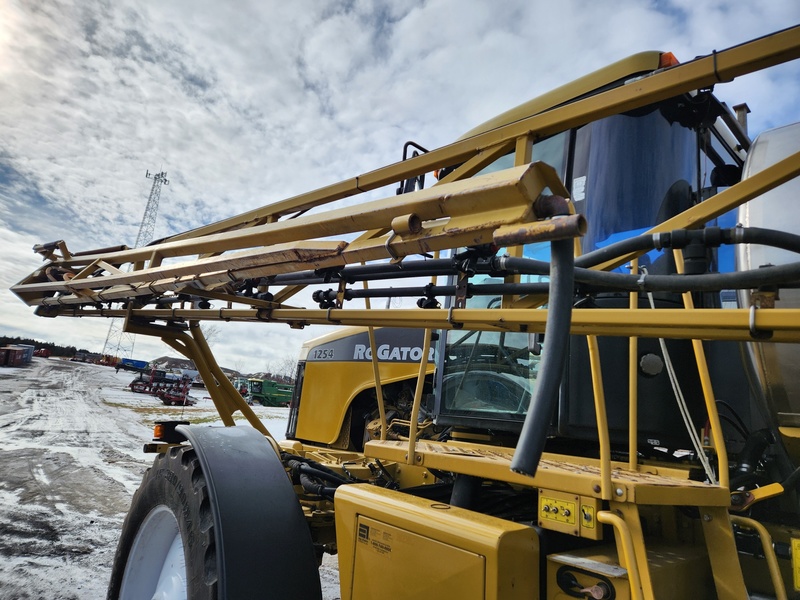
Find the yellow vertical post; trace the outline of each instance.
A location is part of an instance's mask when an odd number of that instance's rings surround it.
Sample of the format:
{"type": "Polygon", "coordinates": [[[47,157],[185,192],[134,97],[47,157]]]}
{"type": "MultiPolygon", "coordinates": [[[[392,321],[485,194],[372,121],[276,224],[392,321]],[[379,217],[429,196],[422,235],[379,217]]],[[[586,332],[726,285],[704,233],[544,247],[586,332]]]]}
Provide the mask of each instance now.
{"type": "MultiPolygon", "coordinates": [[[[712,437],[718,461],[718,470],[719,486],[729,488],[730,484],[729,480],[728,459],[718,411],[702,342],[700,339],[691,339],[695,356],[711,429],[712,437]]],[[[678,273],[684,274],[684,264],[682,250],[673,250],[678,273]]],[[[694,310],[692,294],[687,292],[682,295],[685,308],[689,310],[694,310]]]]}
{"type": "Polygon", "coordinates": [[[381,423],[380,436],[380,440],[386,440],[388,428],[384,403],[379,367],[374,329],[375,328],[369,325],[368,332],[371,354],[371,360],[375,385],[376,400],[379,413],[380,425],[381,423]]]}
{"type": "Polygon", "coordinates": [[[747,592],[738,556],[729,514],[725,507],[700,507],[701,519],[705,539],[717,593],[718,600],[730,600],[748,598],[747,592]]]}
{"type": "MultiPolygon", "coordinates": [[[[520,166],[528,164],[532,161],[532,155],[533,137],[529,135],[523,135],[516,139],[514,162],[514,166],[520,166]]],[[[512,246],[506,249],[509,256],[516,257],[523,257],[523,246],[512,246]]],[[[519,297],[512,295],[503,295],[501,302],[502,308],[510,308],[512,304],[519,297]]],[[[520,275],[516,274],[505,276],[504,283],[519,283],[521,279],[520,275]]]]}
{"type": "MultiPolygon", "coordinates": [[[[374,332],[374,327],[369,326],[368,331],[371,353],[371,360],[375,385],[376,401],[379,413],[380,426],[380,440],[387,440],[388,425],[386,419],[385,405],[384,405],[378,359],[376,349],[376,344],[374,332]]],[[[371,309],[371,303],[370,298],[365,298],[365,307],[367,310],[371,309]]],[[[363,282],[363,289],[369,289],[366,278],[363,282]]]]}
{"type": "Polygon", "coordinates": [[[415,449],[419,417],[425,378],[427,373],[428,357],[430,350],[432,330],[427,328],[424,331],[423,350],[417,379],[412,412],[410,419],[409,444],[408,446],[407,459],[408,464],[415,464],[416,460],[416,456],[415,449]]]}
{"type": "Polygon", "coordinates": [[[588,335],[587,340],[596,416],[600,453],[601,498],[605,500],[611,500],[612,494],[611,467],[610,463],[611,457],[610,442],[606,409],[598,344],[596,336],[588,335]]]}
{"type": "MultiPolygon", "coordinates": [[[[638,337],[631,336],[629,339],[629,468],[634,472],[638,467],[638,363],[637,359],[638,351],[638,337]]],[[[638,292],[631,292],[629,296],[629,310],[638,310],[638,292]]],[[[631,260],[631,271],[634,275],[638,273],[638,259],[631,260]]]]}

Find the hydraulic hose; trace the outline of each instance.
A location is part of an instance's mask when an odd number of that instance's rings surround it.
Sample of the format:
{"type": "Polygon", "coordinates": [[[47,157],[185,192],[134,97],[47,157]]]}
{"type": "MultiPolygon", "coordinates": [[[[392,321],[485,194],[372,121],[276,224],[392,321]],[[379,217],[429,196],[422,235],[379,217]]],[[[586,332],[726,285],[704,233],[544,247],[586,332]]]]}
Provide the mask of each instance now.
{"type": "MultiPolygon", "coordinates": [[[[609,290],[641,292],[709,292],[724,289],[751,289],[800,280],[800,262],[742,272],[693,274],[689,278],[672,275],[648,275],[643,277],[596,270],[592,267],[639,252],[668,248],[686,248],[690,243],[706,247],[717,247],[724,244],[760,244],[800,253],[800,236],[782,231],[759,228],[729,228],[708,227],[700,230],[675,230],[671,232],[644,234],[623,240],[578,257],[575,261],[575,281],[589,288],[586,292],[609,290]]],[[[342,280],[352,283],[357,281],[456,274],[462,267],[459,260],[453,258],[390,264],[349,266],[334,272],[307,272],[274,276],[269,283],[277,285],[310,285],[342,280]]],[[[545,276],[549,273],[549,263],[532,259],[494,256],[471,263],[475,273],[503,276],[511,272],[545,276]]],[[[453,295],[456,287],[428,285],[358,290],[345,289],[344,299],[391,297],[432,297],[453,295]]],[[[548,294],[548,283],[468,285],[467,295],[548,294]]],[[[314,292],[314,299],[321,303],[336,300],[339,294],[331,289],[314,292]]]]}
{"type": "Polygon", "coordinates": [[[317,495],[332,500],[334,497],[337,487],[329,487],[317,482],[307,475],[301,474],[299,478],[300,483],[304,490],[305,491],[311,494],[317,495]]]}
{"type": "Polygon", "coordinates": [[[582,255],[575,260],[575,267],[588,268],[607,262],[634,252],[653,250],[656,246],[654,239],[655,235],[648,235],[645,234],[634,237],[625,239],[582,255]]]}
{"type": "MultiPolygon", "coordinates": [[[[671,292],[675,293],[696,292],[711,292],[723,289],[755,289],[765,286],[777,286],[787,287],[793,283],[800,283],[800,261],[777,266],[769,266],[753,270],[728,273],[710,273],[699,275],[633,275],[582,268],[575,268],[574,281],[587,287],[584,291],[671,292]]],[[[457,291],[455,286],[435,286],[427,285],[420,287],[347,289],[344,294],[345,301],[361,298],[406,297],[429,297],[452,296],[457,291]]],[[[546,282],[530,283],[467,284],[466,297],[481,296],[494,296],[508,294],[548,294],[550,285],[546,282]]],[[[507,257],[497,257],[492,261],[498,268],[502,266],[505,272],[539,275],[548,275],[550,264],[531,259],[507,257]]],[[[335,290],[315,292],[314,300],[332,300],[338,295],[335,290]]]]}
{"type": "Polygon", "coordinates": [[[752,432],[748,437],[743,448],[739,454],[739,464],[738,471],[743,474],[752,472],[762,457],[768,446],[776,441],[773,434],[769,429],[762,429],[752,432]]]}
{"type": "Polygon", "coordinates": [[[351,481],[343,477],[306,465],[301,465],[299,468],[299,472],[306,475],[329,482],[336,485],[351,483],[351,481]]]}
{"type": "Polygon", "coordinates": [[[293,474],[303,474],[330,482],[337,485],[350,483],[354,482],[347,478],[317,462],[301,457],[284,453],[282,457],[286,465],[291,469],[293,474]]]}
{"type": "MultiPolygon", "coordinates": [[[[698,243],[708,247],[716,247],[722,244],[760,244],[800,253],[800,236],[782,231],[759,228],[740,228],[721,229],[716,226],[697,230],[676,230],[671,232],[644,234],[623,240],[585,254],[575,259],[576,281],[587,284],[595,283],[592,274],[583,276],[582,269],[587,269],[634,253],[666,248],[682,248],[691,243],[698,243]]],[[[364,280],[375,280],[452,275],[459,272],[459,261],[454,258],[417,261],[405,261],[397,264],[351,265],[331,271],[310,271],[272,276],[265,284],[272,285],[320,285],[342,280],[352,283],[364,280]]],[[[531,274],[548,275],[549,263],[528,259],[511,259],[507,257],[492,257],[487,260],[477,260],[473,266],[476,273],[500,276],[512,269],[513,260],[524,260],[526,266],[520,272],[531,274]]],[[[547,293],[539,289],[522,290],[518,291],[503,291],[500,293],[547,293]]],[[[444,286],[435,290],[435,295],[447,295],[452,292],[444,286]]],[[[348,290],[352,298],[367,297],[367,293],[348,290]]],[[[620,280],[597,284],[606,287],[614,287],[620,280]]],[[[420,295],[409,288],[400,288],[407,290],[406,296],[420,295]]],[[[707,289],[683,289],[675,291],[712,291],[707,289]]],[[[374,298],[387,293],[383,290],[375,292],[374,298]]],[[[650,289],[645,291],[674,291],[671,289],[650,289]]],[[[627,283],[624,289],[634,291],[631,283],[627,283]]],[[[707,285],[720,285],[716,282],[707,285]]],[[[541,286],[545,284],[527,284],[541,286]]],[[[735,289],[729,286],[725,289],[735,289]]]]}
{"type": "MultiPolygon", "coordinates": [[[[673,292],[677,293],[717,291],[723,289],[748,289],[800,280],[800,261],[777,266],[768,266],[754,270],[728,273],[710,273],[698,275],[631,275],[620,273],[592,270],[588,268],[575,268],[574,278],[575,282],[611,290],[653,292],[673,292]]],[[[493,262],[509,271],[527,274],[542,274],[541,261],[522,258],[499,257],[493,262]]]]}
{"type": "Polygon", "coordinates": [[[684,247],[690,243],[699,243],[709,247],[717,247],[723,244],[755,244],[771,246],[789,251],[800,253],[800,236],[783,231],[752,227],[744,228],[740,227],[725,229],[713,227],[696,230],[675,230],[671,232],[644,234],[617,242],[585,254],[575,260],[576,267],[589,268],[624,256],[632,252],[645,251],[670,247],[675,249],[684,247]]]}
{"type": "Polygon", "coordinates": [[[546,325],[547,341],[547,352],[543,353],[534,394],[531,400],[516,450],[511,463],[512,471],[533,476],[536,472],[544,448],[551,419],[558,401],[560,387],[565,367],[569,337],[574,293],[574,247],[572,239],[551,241],[550,290],[546,325]]]}

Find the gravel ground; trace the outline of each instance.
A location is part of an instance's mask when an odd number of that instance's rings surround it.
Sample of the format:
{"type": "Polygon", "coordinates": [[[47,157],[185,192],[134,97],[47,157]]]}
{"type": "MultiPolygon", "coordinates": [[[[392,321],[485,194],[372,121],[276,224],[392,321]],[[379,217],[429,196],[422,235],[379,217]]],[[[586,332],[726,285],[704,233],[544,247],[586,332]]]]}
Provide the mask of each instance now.
{"type": "MultiPolygon", "coordinates": [[[[204,389],[192,390],[198,405],[191,407],[167,407],[151,396],[132,393],[126,387],[134,375],[102,366],[36,358],[25,368],[0,368],[0,558],[0,600],[72,600],[105,597],[119,531],[131,498],[153,457],[142,453],[142,443],[150,441],[153,421],[166,418],[215,423],[216,412],[204,389]]],[[[279,440],[283,437],[288,409],[254,407],[256,413],[279,440]]],[[[324,600],[336,600],[339,595],[335,558],[324,562],[321,572],[324,600]]]]}

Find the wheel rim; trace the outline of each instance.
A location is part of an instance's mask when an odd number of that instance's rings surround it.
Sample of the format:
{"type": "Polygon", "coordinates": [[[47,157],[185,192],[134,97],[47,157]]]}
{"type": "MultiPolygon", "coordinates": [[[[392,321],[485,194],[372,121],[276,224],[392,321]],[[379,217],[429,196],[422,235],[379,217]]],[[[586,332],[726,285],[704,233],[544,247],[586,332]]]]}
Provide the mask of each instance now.
{"type": "Polygon", "coordinates": [[[129,554],[121,587],[120,600],[134,600],[144,598],[155,600],[187,600],[186,571],[184,549],[177,521],[173,513],[164,505],[155,508],[148,514],[137,533],[129,554]]]}

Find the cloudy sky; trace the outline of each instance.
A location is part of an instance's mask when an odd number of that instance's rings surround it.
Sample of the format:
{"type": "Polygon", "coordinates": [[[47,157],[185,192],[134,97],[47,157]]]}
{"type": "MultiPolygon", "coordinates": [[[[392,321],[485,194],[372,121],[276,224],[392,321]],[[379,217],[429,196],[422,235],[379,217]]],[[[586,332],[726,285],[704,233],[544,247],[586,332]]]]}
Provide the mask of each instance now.
{"type": "MultiPolygon", "coordinates": [[[[41,264],[31,246],[63,238],[74,251],[135,242],[152,181],[144,173],[166,171],[171,184],[163,188],[155,235],[162,237],[353,176],[400,159],[403,142],[411,139],[429,148],[441,146],[494,115],[554,87],[640,50],[670,50],[683,61],[800,23],[800,4],[795,0],[744,2],[735,0],[313,0],[272,1],[0,0],[0,247],[5,258],[0,269],[0,332],[101,350],[109,327],[104,320],[39,319],[6,289],[41,264]]],[[[800,120],[800,64],[790,64],[719,87],[716,94],[731,105],[746,101],[751,109],[750,132],[800,120]]],[[[221,326],[213,346],[222,365],[256,371],[297,355],[301,341],[322,331],[293,331],[284,326],[221,326]]],[[[150,359],[169,352],[167,346],[140,337],[136,343],[136,358],[150,359]]]]}

